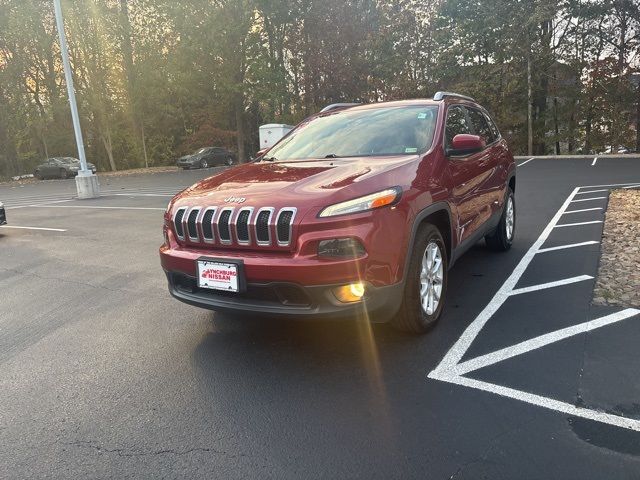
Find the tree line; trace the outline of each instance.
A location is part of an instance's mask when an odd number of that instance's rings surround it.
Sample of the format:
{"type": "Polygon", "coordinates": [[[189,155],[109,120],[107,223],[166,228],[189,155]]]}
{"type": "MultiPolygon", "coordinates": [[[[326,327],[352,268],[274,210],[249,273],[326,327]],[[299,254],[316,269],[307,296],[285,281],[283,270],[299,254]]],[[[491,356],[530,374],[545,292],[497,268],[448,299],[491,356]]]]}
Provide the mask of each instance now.
{"type": "MultiPolygon", "coordinates": [[[[437,90],[450,90],[472,96],[488,108],[517,154],[589,153],[623,145],[640,150],[640,0],[87,0],[62,0],[66,28],[88,158],[103,171],[174,163],[175,157],[202,146],[217,145],[231,148],[245,161],[258,147],[258,125],[265,123],[295,123],[333,102],[367,102],[432,96],[437,90]]],[[[0,0],[0,177],[29,172],[46,157],[76,155],[57,35],[52,0],[0,0]]]]}

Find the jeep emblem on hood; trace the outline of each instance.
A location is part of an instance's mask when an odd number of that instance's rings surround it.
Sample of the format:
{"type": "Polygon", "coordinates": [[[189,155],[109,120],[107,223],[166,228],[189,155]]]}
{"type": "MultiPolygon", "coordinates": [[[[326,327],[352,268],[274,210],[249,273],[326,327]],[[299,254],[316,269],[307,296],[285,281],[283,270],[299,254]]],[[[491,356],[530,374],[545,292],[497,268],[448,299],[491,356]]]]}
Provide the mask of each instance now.
{"type": "Polygon", "coordinates": [[[243,203],[247,200],[246,199],[245,197],[235,197],[231,196],[226,198],[223,200],[227,203],[243,203]]]}

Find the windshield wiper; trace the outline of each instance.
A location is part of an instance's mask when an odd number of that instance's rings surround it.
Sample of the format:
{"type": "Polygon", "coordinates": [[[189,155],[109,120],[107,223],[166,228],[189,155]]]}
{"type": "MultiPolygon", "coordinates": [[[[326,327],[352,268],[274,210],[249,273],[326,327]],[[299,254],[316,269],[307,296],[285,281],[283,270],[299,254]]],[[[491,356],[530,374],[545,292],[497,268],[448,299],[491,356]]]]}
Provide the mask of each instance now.
{"type": "Polygon", "coordinates": [[[341,157],[337,155],[332,153],[333,154],[328,154],[323,157],[325,158],[339,158],[341,157]]]}

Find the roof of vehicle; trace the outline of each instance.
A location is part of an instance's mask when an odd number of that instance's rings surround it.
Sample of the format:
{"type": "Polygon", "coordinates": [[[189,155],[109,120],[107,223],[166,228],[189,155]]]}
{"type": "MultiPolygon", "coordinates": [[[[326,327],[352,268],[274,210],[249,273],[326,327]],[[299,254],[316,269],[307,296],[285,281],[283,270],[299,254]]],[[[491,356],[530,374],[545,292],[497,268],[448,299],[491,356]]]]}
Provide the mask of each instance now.
{"type": "Polygon", "coordinates": [[[412,99],[363,104],[359,104],[334,110],[322,111],[319,113],[334,113],[334,111],[355,110],[353,111],[380,108],[410,106],[418,106],[439,105],[442,101],[449,100],[458,100],[476,103],[471,97],[466,96],[449,92],[437,92],[434,98],[412,99]]]}

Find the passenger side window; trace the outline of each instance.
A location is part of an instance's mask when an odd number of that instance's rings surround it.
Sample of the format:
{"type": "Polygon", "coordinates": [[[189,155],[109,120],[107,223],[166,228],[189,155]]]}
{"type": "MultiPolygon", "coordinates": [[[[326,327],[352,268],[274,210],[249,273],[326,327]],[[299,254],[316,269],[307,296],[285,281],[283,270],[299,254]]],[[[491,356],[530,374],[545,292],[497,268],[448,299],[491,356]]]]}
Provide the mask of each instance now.
{"type": "Polygon", "coordinates": [[[481,111],[474,108],[468,108],[469,115],[473,128],[475,134],[483,138],[486,144],[492,143],[496,138],[489,126],[487,120],[481,111]]]}
{"type": "Polygon", "coordinates": [[[445,143],[447,148],[452,148],[452,141],[455,136],[459,134],[470,134],[471,130],[465,110],[462,106],[453,106],[448,109],[445,131],[445,143]]]}

